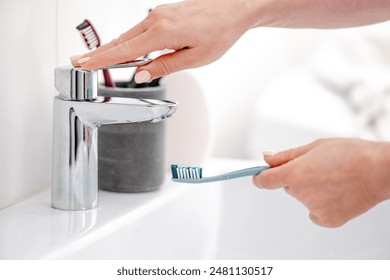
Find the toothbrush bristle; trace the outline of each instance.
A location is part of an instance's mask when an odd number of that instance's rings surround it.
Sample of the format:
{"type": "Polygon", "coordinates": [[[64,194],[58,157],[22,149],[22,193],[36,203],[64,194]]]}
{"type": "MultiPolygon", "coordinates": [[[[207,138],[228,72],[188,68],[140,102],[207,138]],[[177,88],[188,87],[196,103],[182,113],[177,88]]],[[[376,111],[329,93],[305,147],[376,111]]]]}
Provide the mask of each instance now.
{"type": "Polygon", "coordinates": [[[181,167],[177,165],[171,165],[172,177],[176,179],[201,179],[202,177],[202,168],[200,167],[181,167]]]}
{"type": "Polygon", "coordinates": [[[87,47],[87,48],[91,50],[100,46],[100,39],[96,31],[93,26],[89,20],[83,20],[85,21],[76,27],[80,32],[80,34],[85,43],[87,47]]]}

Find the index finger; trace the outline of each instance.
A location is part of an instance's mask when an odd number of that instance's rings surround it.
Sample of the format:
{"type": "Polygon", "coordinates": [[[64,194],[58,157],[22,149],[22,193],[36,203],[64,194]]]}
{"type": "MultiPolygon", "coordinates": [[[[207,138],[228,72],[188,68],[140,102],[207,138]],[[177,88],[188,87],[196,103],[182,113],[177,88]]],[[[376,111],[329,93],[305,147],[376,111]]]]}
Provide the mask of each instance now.
{"type": "MultiPolygon", "coordinates": [[[[145,32],[147,29],[144,22],[140,22],[132,28],[124,33],[121,34],[118,38],[114,39],[110,42],[105,44],[90,52],[86,53],[79,57],[77,57],[77,61],[78,60],[84,57],[91,57],[110,49],[117,46],[122,43],[135,37],[145,32]]],[[[72,64],[77,67],[81,65],[75,60],[72,60],[72,64]]]]}
{"type": "Polygon", "coordinates": [[[283,151],[281,151],[272,155],[266,155],[264,156],[264,160],[271,166],[279,166],[283,164],[287,163],[303,155],[314,148],[324,143],[328,142],[332,142],[339,141],[339,139],[337,138],[325,138],[323,139],[319,139],[308,144],[299,147],[293,148],[283,151]]]}
{"type": "Polygon", "coordinates": [[[97,69],[111,64],[115,64],[130,61],[141,56],[156,50],[162,49],[166,48],[164,44],[161,44],[159,40],[153,40],[153,36],[149,34],[150,30],[143,33],[130,40],[125,41],[113,47],[109,48],[90,57],[91,58],[81,65],[84,69],[91,70],[97,69]]]}

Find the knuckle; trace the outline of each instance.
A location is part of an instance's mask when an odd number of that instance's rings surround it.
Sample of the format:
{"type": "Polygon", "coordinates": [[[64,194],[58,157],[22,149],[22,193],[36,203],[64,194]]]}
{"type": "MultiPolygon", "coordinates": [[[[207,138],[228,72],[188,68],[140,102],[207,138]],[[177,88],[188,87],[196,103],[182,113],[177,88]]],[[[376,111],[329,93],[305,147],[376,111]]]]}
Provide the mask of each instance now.
{"type": "Polygon", "coordinates": [[[119,45],[120,43],[120,37],[124,34],[120,35],[119,37],[112,40],[111,40],[110,44],[111,43],[114,47],[119,45]]]}
{"type": "Polygon", "coordinates": [[[173,72],[172,71],[172,70],[168,64],[164,59],[160,59],[156,61],[157,70],[161,76],[165,76],[173,72]]]}
{"type": "Polygon", "coordinates": [[[185,46],[184,51],[186,51],[186,55],[185,58],[181,58],[186,61],[185,62],[186,67],[194,68],[203,65],[199,58],[201,54],[202,53],[194,52],[187,47],[186,48],[185,46]]]}
{"type": "Polygon", "coordinates": [[[155,19],[155,13],[153,9],[146,17],[144,20],[139,23],[139,25],[142,31],[143,32],[147,31],[153,24],[156,20],[155,19]]]}
{"type": "Polygon", "coordinates": [[[140,28],[142,32],[146,32],[148,30],[148,26],[147,21],[143,20],[145,21],[141,21],[139,24],[140,28]]]}
{"type": "Polygon", "coordinates": [[[165,19],[161,19],[153,26],[152,31],[157,32],[155,33],[160,33],[169,31],[170,27],[170,23],[165,19]]]}
{"type": "Polygon", "coordinates": [[[313,223],[323,227],[329,227],[329,221],[328,221],[322,217],[321,213],[317,213],[319,212],[312,209],[310,209],[309,217],[310,219],[313,223]]]}
{"type": "Polygon", "coordinates": [[[286,160],[294,158],[294,151],[296,151],[292,148],[288,149],[279,155],[281,156],[283,161],[287,161],[286,160]]]}
{"type": "Polygon", "coordinates": [[[174,12],[175,11],[177,10],[177,7],[171,5],[163,4],[157,6],[150,11],[147,18],[149,18],[155,20],[159,20],[165,18],[166,18],[172,15],[172,8],[174,12]]]}
{"type": "Polygon", "coordinates": [[[115,41],[115,44],[118,45],[126,41],[125,37],[126,35],[127,34],[123,33],[118,37],[119,38],[112,40],[115,41]]]}
{"type": "Polygon", "coordinates": [[[117,45],[117,47],[119,54],[123,57],[127,58],[128,55],[130,50],[131,50],[131,41],[126,41],[124,42],[123,42],[117,45]]]}
{"type": "Polygon", "coordinates": [[[158,6],[156,7],[149,12],[146,18],[151,21],[155,21],[161,18],[162,8],[162,6],[158,6]]]}
{"type": "Polygon", "coordinates": [[[320,226],[328,228],[336,228],[341,226],[347,222],[338,217],[321,212],[312,210],[310,213],[310,218],[313,222],[314,223],[320,226]]]}

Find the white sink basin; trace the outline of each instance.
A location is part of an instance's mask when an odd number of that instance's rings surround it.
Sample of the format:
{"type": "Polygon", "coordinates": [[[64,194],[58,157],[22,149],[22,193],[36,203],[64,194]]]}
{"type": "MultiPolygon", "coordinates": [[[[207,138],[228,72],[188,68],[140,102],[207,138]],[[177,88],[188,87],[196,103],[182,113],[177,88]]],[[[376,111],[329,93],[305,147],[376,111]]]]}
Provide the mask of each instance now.
{"type": "MultiPolygon", "coordinates": [[[[50,191],[45,192],[6,209],[0,211],[0,259],[175,259],[390,259],[390,224],[388,218],[390,211],[390,202],[383,203],[362,216],[337,229],[328,229],[312,224],[308,217],[308,212],[301,204],[281,190],[271,191],[257,189],[252,185],[251,177],[234,180],[203,185],[192,185],[174,184],[168,179],[162,190],[157,192],[137,194],[100,193],[100,205],[97,210],[82,212],[67,212],[50,208],[50,191]]],[[[216,174],[221,170],[231,170],[259,164],[252,161],[217,160],[212,162],[205,169],[205,173],[216,174]]]]}

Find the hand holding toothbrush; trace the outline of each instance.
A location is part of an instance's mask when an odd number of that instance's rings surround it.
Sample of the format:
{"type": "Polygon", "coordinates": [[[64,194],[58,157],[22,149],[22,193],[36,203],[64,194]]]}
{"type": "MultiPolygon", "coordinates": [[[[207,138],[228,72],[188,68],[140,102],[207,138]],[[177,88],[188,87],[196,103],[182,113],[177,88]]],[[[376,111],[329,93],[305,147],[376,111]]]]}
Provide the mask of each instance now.
{"type": "Polygon", "coordinates": [[[272,167],[253,177],[253,181],[258,187],[272,189],[283,187],[287,193],[299,200],[309,209],[311,220],[320,225],[328,227],[338,227],[355,217],[367,211],[379,203],[390,198],[390,142],[376,142],[357,139],[350,139],[336,138],[334,139],[322,139],[304,146],[273,154],[265,153],[264,160],[272,167]]]}

